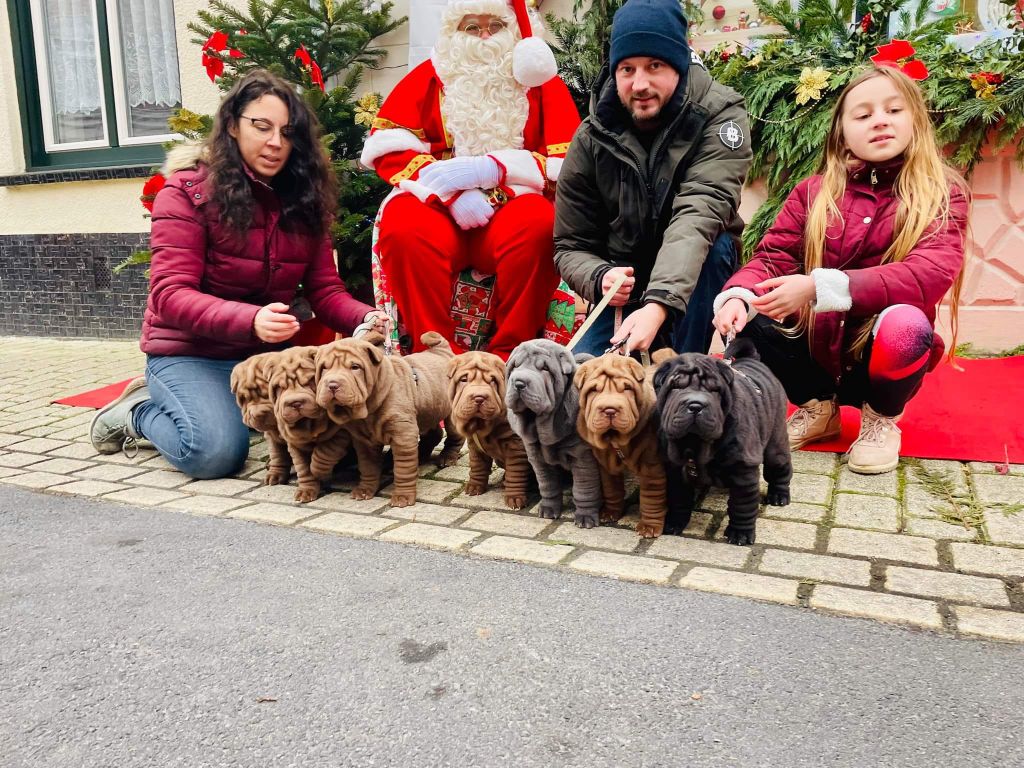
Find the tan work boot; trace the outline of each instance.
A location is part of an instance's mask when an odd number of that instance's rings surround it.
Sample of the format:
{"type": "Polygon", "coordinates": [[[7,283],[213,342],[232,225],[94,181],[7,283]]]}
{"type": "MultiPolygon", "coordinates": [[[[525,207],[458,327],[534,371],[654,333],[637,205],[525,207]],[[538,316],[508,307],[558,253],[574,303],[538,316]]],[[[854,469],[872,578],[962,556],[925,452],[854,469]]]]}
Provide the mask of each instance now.
{"type": "Polygon", "coordinates": [[[901,430],[895,425],[899,416],[893,417],[881,416],[865,403],[863,407],[860,434],[849,450],[849,470],[862,474],[878,474],[887,472],[897,468],[901,443],[901,430]]]}
{"type": "Polygon", "coordinates": [[[787,429],[791,450],[797,450],[810,443],[832,439],[839,436],[841,429],[841,420],[840,411],[835,398],[828,400],[819,400],[813,399],[801,405],[787,420],[787,429]]]}

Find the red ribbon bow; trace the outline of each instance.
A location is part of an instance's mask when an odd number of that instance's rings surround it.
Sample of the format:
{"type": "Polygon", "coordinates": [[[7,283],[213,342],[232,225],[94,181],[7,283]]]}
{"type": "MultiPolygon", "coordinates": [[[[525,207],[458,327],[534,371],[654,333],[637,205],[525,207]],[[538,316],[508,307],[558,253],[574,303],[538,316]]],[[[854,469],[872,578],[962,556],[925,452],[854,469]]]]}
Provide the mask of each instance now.
{"type": "Polygon", "coordinates": [[[153,211],[155,195],[164,187],[166,180],[162,173],[157,173],[148,179],[144,184],[140,198],[143,206],[149,211],[153,211]]]}
{"type": "Polygon", "coordinates": [[[299,59],[309,73],[312,83],[317,86],[323,91],[325,91],[325,85],[321,69],[306,48],[304,44],[300,44],[299,48],[294,52],[294,57],[299,59]]]}
{"type": "Polygon", "coordinates": [[[212,82],[224,72],[224,62],[218,54],[226,49],[232,58],[243,58],[244,54],[240,50],[233,48],[228,48],[228,34],[218,30],[211,34],[202,48],[202,62],[212,82]]]}
{"type": "Polygon", "coordinates": [[[907,40],[894,39],[888,44],[877,47],[878,53],[870,59],[878,66],[888,66],[899,70],[912,79],[919,81],[926,79],[929,73],[924,63],[919,60],[910,58],[917,52],[907,40]]]}

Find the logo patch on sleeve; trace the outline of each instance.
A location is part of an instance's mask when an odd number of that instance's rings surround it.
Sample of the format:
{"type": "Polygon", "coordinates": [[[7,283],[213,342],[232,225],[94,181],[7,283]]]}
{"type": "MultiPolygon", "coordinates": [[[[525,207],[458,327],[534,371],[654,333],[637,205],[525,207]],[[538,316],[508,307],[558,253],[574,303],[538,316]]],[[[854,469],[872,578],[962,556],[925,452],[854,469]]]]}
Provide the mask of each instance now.
{"type": "Polygon", "coordinates": [[[728,121],[720,127],[718,135],[723,144],[730,149],[735,150],[739,148],[743,145],[745,138],[741,128],[735,121],[728,121]]]}
{"type": "Polygon", "coordinates": [[[698,66],[706,70],[706,66],[699,55],[695,51],[691,49],[690,54],[690,64],[698,66]]]}

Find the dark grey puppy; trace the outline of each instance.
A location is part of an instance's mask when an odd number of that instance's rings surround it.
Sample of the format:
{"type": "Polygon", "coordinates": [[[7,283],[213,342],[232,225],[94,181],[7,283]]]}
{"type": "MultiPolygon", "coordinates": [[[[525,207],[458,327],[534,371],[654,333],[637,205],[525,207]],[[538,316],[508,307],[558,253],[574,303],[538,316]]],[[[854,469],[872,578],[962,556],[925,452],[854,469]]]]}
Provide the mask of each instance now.
{"type": "Polygon", "coordinates": [[[537,478],[541,496],[540,517],[552,519],[560,518],[562,510],[562,487],[561,470],[568,470],[573,476],[572,490],[575,507],[575,524],[583,529],[598,526],[602,497],[599,468],[590,447],[580,439],[576,429],[579,399],[573,380],[578,362],[565,347],[549,340],[541,339],[524,342],[514,349],[506,365],[506,403],[510,427],[523,441],[529,461],[537,478]]]}
{"type": "Polygon", "coordinates": [[[792,467],[785,420],[787,399],[780,383],[759,358],[752,342],[737,338],[725,352],[725,361],[697,353],[684,353],[661,364],[654,377],[661,438],[669,464],[682,469],[668,472],[668,510],[665,531],[679,533],[688,524],[693,508],[712,484],[729,489],[727,539],[735,545],[754,544],[756,519],[760,498],[758,470],[763,461],[768,490],[766,502],[776,507],[789,504],[792,467]]]}

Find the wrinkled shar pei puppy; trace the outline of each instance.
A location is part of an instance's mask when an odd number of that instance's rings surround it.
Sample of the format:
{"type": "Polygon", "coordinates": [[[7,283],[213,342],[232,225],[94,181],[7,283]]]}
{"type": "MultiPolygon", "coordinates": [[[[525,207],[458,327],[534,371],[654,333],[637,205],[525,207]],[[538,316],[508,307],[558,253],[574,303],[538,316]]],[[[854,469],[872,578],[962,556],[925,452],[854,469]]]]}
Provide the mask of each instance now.
{"type": "Polygon", "coordinates": [[[269,457],[265,485],[287,484],[292,463],[286,444],[278,430],[273,401],[270,396],[268,369],[271,370],[279,353],[271,352],[253,356],[239,363],[233,368],[230,379],[230,386],[241,411],[243,424],[263,434],[269,449],[269,457]]]}
{"type": "Polygon", "coordinates": [[[652,538],[662,534],[666,512],[666,473],[659,446],[655,408],[656,398],[650,374],[639,362],[627,356],[607,354],[582,363],[576,372],[574,381],[579,393],[578,433],[591,447],[600,466],[604,501],[601,522],[618,522],[624,511],[625,492],[624,473],[627,468],[638,478],[640,491],[640,521],[636,530],[641,537],[652,538]]]}
{"type": "Polygon", "coordinates": [[[465,488],[466,495],[478,495],[486,493],[493,460],[505,470],[504,481],[504,500],[507,507],[516,510],[525,507],[531,471],[523,441],[510,427],[505,403],[506,367],[501,358],[493,354],[480,351],[471,351],[455,357],[447,363],[448,386],[447,390],[451,403],[451,422],[457,432],[467,438],[469,448],[470,476],[465,488]]]}
{"type": "Polygon", "coordinates": [[[566,348],[550,340],[538,339],[522,343],[513,350],[506,367],[506,403],[510,426],[522,439],[531,465],[536,475],[541,495],[540,517],[554,519],[561,517],[562,505],[561,469],[571,472],[573,480],[572,491],[575,507],[575,524],[588,529],[597,526],[602,499],[600,472],[592,450],[578,435],[576,425],[579,404],[578,393],[572,382],[578,363],[566,348]]]}
{"type": "Polygon", "coordinates": [[[382,334],[371,332],[359,338],[346,338],[321,347],[316,357],[317,400],[332,421],[350,434],[356,450],[361,482],[351,493],[354,499],[371,499],[379,488],[382,472],[382,448],[390,444],[393,458],[394,486],[390,502],[395,507],[411,506],[415,501],[418,472],[418,448],[420,436],[435,433],[441,420],[447,425],[444,447],[436,462],[443,466],[455,464],[465,440],[447,424],[452,404],[446,393],[446,366],[454,356],[449,344],[439,333],[427,332],[420,337],[427,351],[400,357],[385,355],[382,334]]]}
{"type": "Polygon", "coordinates": [[[348,435],[329,419],[326,412],[316,401],[315,380],[315,357],[318,347],[305,346],[287,349],[277,353],[269,372],[269,388],[279,432],[286,444],[297,473],[296,501],[308,502],[316,499],[320,491],[320,481],[330,476],[334,466],[350,445],[348,435]]]}
{"type": "Polygon", "coordinates": [[[687,526],[692,509],[712,484],[729,489],[727,508],[729,522],[725,532],[729,542],[739,545],[754,544],[756,519],[759,508],[759,465],[764,464],[763,473],[768,485],[767,503],[779,507],[789,504],[792,467],[785,422],[787,401],[781,384],[757,356],[756,349],[748,339],[736,339],[725,352],[725,361],[697,353],[684,353],[660,365],[654,378],[661,433],[669,462],[683,471],[669,471],[667,528],[677,533],[687,526]]]}

